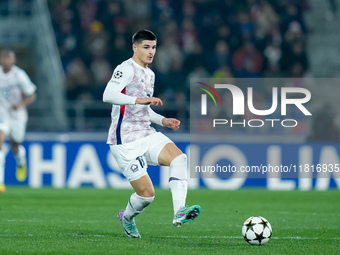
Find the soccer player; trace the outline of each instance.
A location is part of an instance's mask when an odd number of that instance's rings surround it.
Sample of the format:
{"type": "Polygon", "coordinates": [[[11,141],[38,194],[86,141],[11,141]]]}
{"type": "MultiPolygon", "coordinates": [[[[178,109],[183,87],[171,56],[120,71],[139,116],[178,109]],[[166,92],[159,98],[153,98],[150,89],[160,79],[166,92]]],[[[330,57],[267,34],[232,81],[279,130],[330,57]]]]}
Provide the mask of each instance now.
{"type": "Polygon", "coordinates": [[[154,199],[155,191],[151,180],[147,172],[147,164],[156,165],[170,166],[170,172],[169,185],[172,195],[174,214],[173,225],[179,227],[184,223],[197,217],[202,209],[198,205],[190,206],[185,206],[187,191],[187,156],[167,137],[149,125],[153,123],[170,128],[175,131],[179,129],[180,121],[173,118],[166,118],[156,113],[151,109],[150,105],[157,106],[163,104],[161,99],[152,96],[154,88],[155,75],[148,66],[153,60],[156,50],[157,39],[153,32],[144,29],[136,32],[132,38],[133,56],[116,67],[111,78],[106,87],[103,96],[103,101],[112,104],[111,123],[107,142],[110,146],[111,153],[116,160],[123,173],[135,191],[130,197],[125,210],[121,210],[118,215],[126,235],[132,238],[141,238],[135,223],[135,217],[141,213],[154,199]]]}
{"type": "Polygon", "coordinates": [[[26,106],[34,101],[36,97],[36,86],[31,81],[27,74],[22,69],[15,65],[16,56],[14,52],[10,50],[3,50],[0,55],[1,59],[0,74],[0,192],[5,192],[6,188],[4,182],[4,177],[5,155],[3,149],[3,145],[8,135],[11,145],[11,149],[15,158],[17,167],[16,172],[16,177],[18,181],[23,181],[27,178],[26,167],[26,153],[25,149],[21,144],[24,139],[25,133],[26,132],[27,114],[26,106]]]}

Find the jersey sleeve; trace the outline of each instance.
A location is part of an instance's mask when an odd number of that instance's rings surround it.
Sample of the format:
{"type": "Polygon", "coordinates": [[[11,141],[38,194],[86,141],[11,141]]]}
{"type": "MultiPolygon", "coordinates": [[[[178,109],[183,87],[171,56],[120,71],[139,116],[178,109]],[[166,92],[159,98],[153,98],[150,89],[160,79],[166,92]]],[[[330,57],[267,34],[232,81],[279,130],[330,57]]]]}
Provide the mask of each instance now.
{"type": "Polygon", "coordinates": [[[120,92],[132,81],[133,77],[133,69],[132,67],[127,65],[125,66],[120,65],[118,66],[117,66],[113,73],[112,77],[108,83],[103,94],[103,100],[104,102],[113,104],[122,105],[135,104],[136,98],[137,97],[134,97],[128,96],[120,92]]]}
{"type": "Polygon", "coordinates": [[[150,122],[157,124],[161,126],[163,126],[162,121],[164,117],[165,119],[165,117],[159,114],[158,114],[152,110],[150,106],[149,105],[148,110],[150,117],[150,122]]]}
{"type": "Polygon", "coordinates": [[[19,80],[19,84],[20,88],[24,95],[29,96],[35,93],[36,89],[36,87],[30,79],[28,75],[22,70],[21,69],[18,73],[19,80]]]}
{"type": "Polygon", "coordinates": [[[121,91],[132,81],[133,77],[133,70],[132,66],[126,64],[124,65],[118,65],[115,69],[112,76],[110,82],[109,80],[108,85],[113,85],[117,91],[121,91]]]}

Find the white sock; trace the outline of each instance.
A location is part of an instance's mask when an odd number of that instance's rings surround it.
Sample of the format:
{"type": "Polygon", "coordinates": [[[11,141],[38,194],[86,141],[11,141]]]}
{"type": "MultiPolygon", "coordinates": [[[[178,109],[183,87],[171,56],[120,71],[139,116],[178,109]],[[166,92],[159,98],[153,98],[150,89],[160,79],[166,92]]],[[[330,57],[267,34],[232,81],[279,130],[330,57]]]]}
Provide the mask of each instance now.
{"type": "Polygon", "coordinates": [[[179,209],[185,205],[187,194],[188,185],[187,180],[187,158],[185,154],[182,154],[178,156],[171,162],[170,166],[170,170],[169,187],[171,191],[172,195],[174,214],[175,215],[179,209]]]}
{"type": "Polygon", "coordinates": [[[5,156],[3,150],[0,150],[0,184],[4,184],[5,174],[5,156]]]}
{"type": "Polygon", "coordinates": [[[185,205],[187,193],[187,181],[183,180],[173,180],[169,182],[169,185],[172,195],[173,204],[174,214],[175,215],[179,209],[185,205]]]}
{"type": "Polygon", "coordinates": [[[20,145],[19,145],[18,149],[18,153],[13,155],[15,156],[14,157],[16,161],[17,166],[22,166],[26,164],[26,151],[24,146],[20,145]]]}
{"type": "Polygon", "coordinates": [[[123,215],[126,220],[131,221],[139,214],[144,210],[144,208],[148,206],[154,199],[154,197],[142,197],[138,195],[135,193],[133,193],[130,197],[129,201],[123,215]]]}

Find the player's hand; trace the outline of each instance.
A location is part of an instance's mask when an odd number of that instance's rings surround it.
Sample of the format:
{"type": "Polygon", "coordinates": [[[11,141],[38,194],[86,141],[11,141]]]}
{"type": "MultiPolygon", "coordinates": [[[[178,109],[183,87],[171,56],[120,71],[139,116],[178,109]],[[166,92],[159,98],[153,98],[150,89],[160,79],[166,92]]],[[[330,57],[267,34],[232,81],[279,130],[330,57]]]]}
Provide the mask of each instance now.
{"type": "Polygon", "coordinates": [[[137,98],[135,102],[137,104],[148,105],[152,105],[157,106],[160,105],[158,104],[163,105],[163,103],[161,99],[159,98],[154,97],[151,97],[147,98],[137,98]]]}
{"type": "Polygon", "coordinates": [[[163,126],[167,127],[175,131],[177,131],[178,130],[180,125],[180,121],[176,119],[172,118],[163,118],[162,121],[163,126]]]}
{"type": "Polygon", "coordinates": [[[11,106],[11,109],[16,110],[17,110],[22,107],[20,104],[15,104],[11,106]]]}

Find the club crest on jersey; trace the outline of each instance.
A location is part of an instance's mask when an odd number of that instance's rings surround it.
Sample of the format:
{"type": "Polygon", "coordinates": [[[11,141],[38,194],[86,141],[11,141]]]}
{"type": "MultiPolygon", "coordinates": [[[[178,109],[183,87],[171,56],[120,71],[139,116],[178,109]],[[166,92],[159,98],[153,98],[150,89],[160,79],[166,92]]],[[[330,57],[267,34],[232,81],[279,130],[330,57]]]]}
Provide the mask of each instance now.
{"type": "Polygon", "coordinates": [[[123,76],[123,72],[121,71],[116,71],[114,74],[114,78],[119,79],[123,76]]]}
{"type": "Polygon", "coordinates": [[[10,93],[10,89],[8,88],[3,88],[1,91],[1,93],[4,98],[8,98],[10,93]]]}
{"type": "Polygon", "coordinates": [[[138,170],[138,166],[136,164],[132,164],[130,168],[133,173],[137,172],[138,170]]]}

